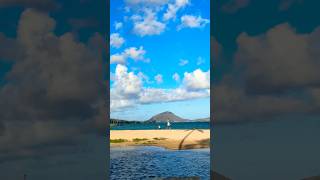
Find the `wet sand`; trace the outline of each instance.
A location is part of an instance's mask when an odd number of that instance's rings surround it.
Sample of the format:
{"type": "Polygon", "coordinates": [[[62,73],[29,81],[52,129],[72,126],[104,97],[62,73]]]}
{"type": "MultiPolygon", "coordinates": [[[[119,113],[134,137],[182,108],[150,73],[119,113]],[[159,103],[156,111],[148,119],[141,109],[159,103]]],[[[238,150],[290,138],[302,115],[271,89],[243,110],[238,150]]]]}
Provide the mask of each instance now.
{"type": "Polygon", "coordinates": [[[210,130],[204,130],[200,129],[192,130],[180,130],[174,129],[176,130],[110,130],[110,135],[111,147],[118,146],[137,146],[142,145],[146,146],[146,145],[163,147],[169,149],[176,150],[189,149],[208,148],[210,144],[210,130]],[[124,140],[126,142],[120,142],[124,140]]]}

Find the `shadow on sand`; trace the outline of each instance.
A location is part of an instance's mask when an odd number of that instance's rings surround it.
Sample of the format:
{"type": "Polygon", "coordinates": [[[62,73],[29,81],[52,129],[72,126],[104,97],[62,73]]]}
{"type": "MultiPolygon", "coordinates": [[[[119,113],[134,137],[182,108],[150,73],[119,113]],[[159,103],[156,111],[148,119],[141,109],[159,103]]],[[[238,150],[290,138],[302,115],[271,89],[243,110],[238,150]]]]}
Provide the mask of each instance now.
{"type": "Polygon", "coordinates": [[[187,130],[185,131],[189,131],[184,137],[179,144],[179,148],[178,148],[179,150],[186,149],[203,148],[209,147],[210,143],[210,139],[209,138],[207,139],[201,140],[194,144],[186,144],[184,145],[185,140],[195,131],[199,131],[199,132],[203,133],[203,130],[197,129],[193,129],[191,130],[187,130]]]}

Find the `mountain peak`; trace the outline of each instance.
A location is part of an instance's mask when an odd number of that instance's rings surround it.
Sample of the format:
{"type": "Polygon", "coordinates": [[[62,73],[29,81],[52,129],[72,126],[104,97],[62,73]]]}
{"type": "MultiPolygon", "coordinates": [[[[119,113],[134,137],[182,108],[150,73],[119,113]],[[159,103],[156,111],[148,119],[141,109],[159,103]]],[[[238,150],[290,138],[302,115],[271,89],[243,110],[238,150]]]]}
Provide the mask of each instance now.
{"type": "Polygon", "coordinates": [[[166,111],[158,114],[175,114],[169,111],[166,111]]]}
{"type": "Polygon", "coordinates": [[[169,111],[165,111],[165,112],[160,113],[150,118],[147,122],[165,122],[169,121],[174,122],[182,122],[187,120],[180,117],[169,111]]]}

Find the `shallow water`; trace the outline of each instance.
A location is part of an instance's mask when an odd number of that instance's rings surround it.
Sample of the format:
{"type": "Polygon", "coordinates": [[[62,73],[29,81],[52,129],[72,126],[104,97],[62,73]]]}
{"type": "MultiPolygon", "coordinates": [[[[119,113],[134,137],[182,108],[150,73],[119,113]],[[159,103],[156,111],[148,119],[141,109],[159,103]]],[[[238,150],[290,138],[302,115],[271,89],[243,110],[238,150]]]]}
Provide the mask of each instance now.
{"type": "MultiPolygon", "coordinates": [[[[154,129],[158,129],[159,124],[161,128],[164,129],[165,129],[166,125],[166,123],[142,123],[140,124],[124,124],[119,126],[113,127],[112,126],[112,130],[141,130],[154,129]]],[[[192,128],[201,129],[210,129],[210,123],[208,122],[181,122],[177,123],[172,123],[171,125],[171,129],[194,129],[192,128]]]]}
{"type": "Polygon", "coordinates": [[[158,147],[146,146],[140,146],[138,147],[111,148],[110,157],[110,172],[111,176],[110,179],[150,179],[170,177],[184,177],[199,176],[201,179],[208,180],[210,175],[209,171],[210,165],[210,149],[186,150],[167,150],[163,148],[158,147]]]}

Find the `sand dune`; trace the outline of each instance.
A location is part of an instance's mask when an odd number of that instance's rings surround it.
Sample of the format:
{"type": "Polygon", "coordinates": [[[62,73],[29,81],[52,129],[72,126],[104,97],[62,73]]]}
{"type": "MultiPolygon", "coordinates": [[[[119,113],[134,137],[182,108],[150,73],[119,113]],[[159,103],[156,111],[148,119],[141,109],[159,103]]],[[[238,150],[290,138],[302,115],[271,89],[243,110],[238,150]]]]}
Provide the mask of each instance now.
{"type": "Polygon", "coordinates": [[[120,146],[143,145],[149,145],[158,146],[170,149],[186,149],[205,148],[209,147],[210,143],[210,130],[204,130],[198,129],[200,130],[111,130],[110,133],[111,146],[120,146]],[[127,142],[115,142],[120,139],[127,142]]]}

